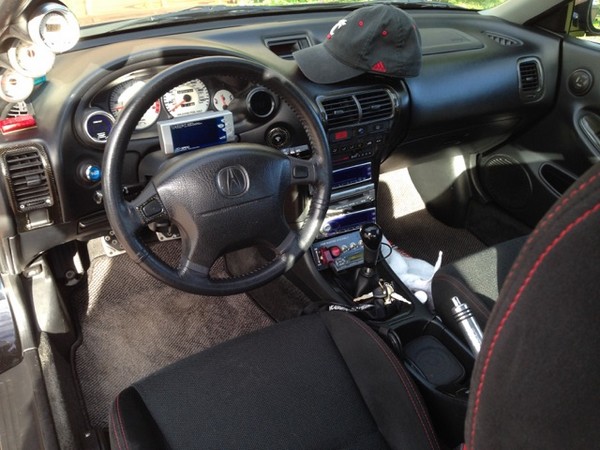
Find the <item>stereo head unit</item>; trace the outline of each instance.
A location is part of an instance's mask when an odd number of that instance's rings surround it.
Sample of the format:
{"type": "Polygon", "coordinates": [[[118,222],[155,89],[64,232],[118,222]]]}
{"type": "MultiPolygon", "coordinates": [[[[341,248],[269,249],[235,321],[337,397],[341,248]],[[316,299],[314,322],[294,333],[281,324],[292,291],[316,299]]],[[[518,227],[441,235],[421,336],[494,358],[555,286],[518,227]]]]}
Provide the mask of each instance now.
{"type": "Polygon", "coordinates": [[[160,144],[164,153],[169,154],[184,152],[226,143],[234,140],[234,130],[233,117],[231,111],[221,111],[217,112],[208,112],[185,116],[158,122],[158,128],[160,144]]]}

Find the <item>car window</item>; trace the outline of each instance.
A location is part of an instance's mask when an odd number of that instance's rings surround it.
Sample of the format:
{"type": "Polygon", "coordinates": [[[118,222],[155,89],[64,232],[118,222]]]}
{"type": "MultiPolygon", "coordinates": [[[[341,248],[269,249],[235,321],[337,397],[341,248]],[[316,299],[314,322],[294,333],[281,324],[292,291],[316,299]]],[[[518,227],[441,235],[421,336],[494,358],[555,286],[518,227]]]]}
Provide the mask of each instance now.
{"type": "MultiPolygon", "coordinates": [[[[337,3],[345,3],[350,4],[355,2],[344,0],[335,0],[327,2],[311,0],[229,0],[225,2],[217,0],[204,1],[200,3],[196,0],[156,0],[152,1],[134,0],[67,0],[63,2],[78,18],[79,22],[83,27],[111,22],[162,15],[179,11],[187,11],[213,8],[230,9],[241,7],[248,8],[262,8],[272,6],[282,7],[315,6],[337,3]]],[[[439,1],[423,0],[404,0],[396,3],[406,6],[407,8],[422,7],[436,8],[453,7],[479,10],[491,8],[502,3],[507,0],[443,0],[439,1]]]]}

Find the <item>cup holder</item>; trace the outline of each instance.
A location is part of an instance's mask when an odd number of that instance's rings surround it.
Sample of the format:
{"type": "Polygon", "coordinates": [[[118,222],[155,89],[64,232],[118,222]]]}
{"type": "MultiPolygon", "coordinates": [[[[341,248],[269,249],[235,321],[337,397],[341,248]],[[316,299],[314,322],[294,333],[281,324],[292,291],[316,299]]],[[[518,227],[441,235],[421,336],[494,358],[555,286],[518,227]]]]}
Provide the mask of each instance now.
{"type": "Polygon", "coordinates": [[[403,357],[405,366],[416,381],[427,405],[432,419],[440,438],[449,445],[454,447],[464,442],[464,423],[466,415],[470,379],[474,364],[474,358],[469,348],[438,320],[419,320],[399,325],[394,330],[403,344],[403,357]]]}

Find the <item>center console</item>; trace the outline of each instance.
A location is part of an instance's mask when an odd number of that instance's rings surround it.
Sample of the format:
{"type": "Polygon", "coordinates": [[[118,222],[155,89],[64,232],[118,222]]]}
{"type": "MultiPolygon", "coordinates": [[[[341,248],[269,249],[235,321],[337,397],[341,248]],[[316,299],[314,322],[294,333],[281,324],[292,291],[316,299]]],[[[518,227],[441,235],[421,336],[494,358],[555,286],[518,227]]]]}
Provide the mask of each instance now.
{"type": "MultiPolygon", "coordinates": [[[[383,88],[353,94],[322,97],[317,99],[326,124],[333,165],[333,183],[329,209],[318,236],[297,271],[297,280],[315,281],[308,289],[318,298],[339,308],[354,312],[380,330],[385,330],[388,342],[415,380],[430,408],[438,433],[447,444],[458,445],[463,439],[462,433],[469,389],[469,382],[474,363],[474,356],[465,343],[454,335],[444,325],[402,282],[382,257],[365,263],[365,237],[363,225],[377,222],[377,187],[381,157],[394,146],[394,129],[398,129],[399,101],[394,91],[383,88]],[[375,278],[383,285],[387,283],[402,300],[397,307],[384,309],[383,316],[370,315],[360,308],[364,291],[373,289],[373,282],[364,290],[365,267],[373,265],[377,273],[375,278]]],[[[369,254],[373,249],[367,248],[367,260],[373,259],[369,254]]]]}

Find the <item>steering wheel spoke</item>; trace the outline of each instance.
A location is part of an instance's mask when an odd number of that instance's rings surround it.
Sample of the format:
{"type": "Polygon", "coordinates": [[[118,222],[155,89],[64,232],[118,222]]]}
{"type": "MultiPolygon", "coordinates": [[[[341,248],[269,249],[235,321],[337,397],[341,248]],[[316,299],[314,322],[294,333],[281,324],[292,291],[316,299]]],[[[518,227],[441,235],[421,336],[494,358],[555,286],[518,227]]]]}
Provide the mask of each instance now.
{"type": "Polygon", "coordinates": [[[288,156],[290,163],[291,184],[313,184],[318,181],[317,168],[317,160],[313,157],[307,160],[296,158],[298,157],[288,156]]]}
{"type": "Polygon", "coordinates": [[[169,218],[167,211],[153,183],[149,182],[139,195],[134,199],[125,203],[125,204],[136,230],[140,229],[155,221],[169,218]]]}

